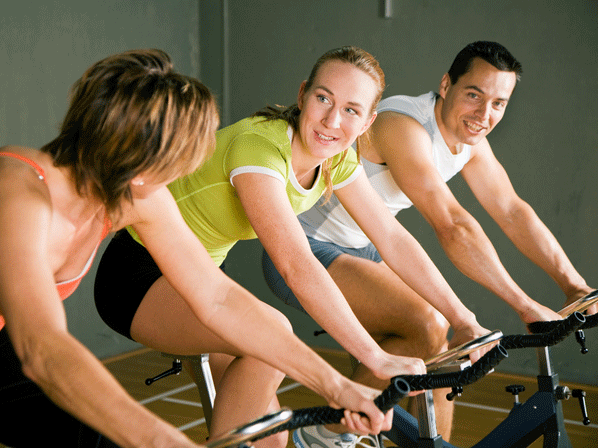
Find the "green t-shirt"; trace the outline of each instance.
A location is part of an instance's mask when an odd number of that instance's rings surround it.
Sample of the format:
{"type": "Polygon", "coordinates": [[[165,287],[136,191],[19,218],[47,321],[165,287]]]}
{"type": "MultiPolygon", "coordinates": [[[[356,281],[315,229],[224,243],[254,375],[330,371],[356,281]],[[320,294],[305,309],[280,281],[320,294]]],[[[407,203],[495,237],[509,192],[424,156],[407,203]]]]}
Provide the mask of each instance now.
{"type": "MultiPolygon", "coordinates": [[[[235,175],[249,172],[266,174],[280,180],[285,186],[288,198],[296,215],[312,207],[325,191],[325,182],[319,173],[311,189],[307,190],[300,186],[295,177],[291,164],[291,150],[292,130],[285,120],[273,120],[267,121],[262,117],[253,117],[244,119],[217,132],[217,142],[214,154],[200,169],[167,185],[173,195],[186,222],[202,243],[218,266],[223,262],[228,252],[238,240],[252,239],[257,237],[249,222],[233,185],[235,175]]],[[[361,170],[355,151],[351,147],[343,162],[339,163],[342,153],[333,158],[331,174],[333,185],[338,188],[349,183],[355,179],[361,170]]],[[[139,241],[133,230],[129,229],[133,236],[139,241]]]]}

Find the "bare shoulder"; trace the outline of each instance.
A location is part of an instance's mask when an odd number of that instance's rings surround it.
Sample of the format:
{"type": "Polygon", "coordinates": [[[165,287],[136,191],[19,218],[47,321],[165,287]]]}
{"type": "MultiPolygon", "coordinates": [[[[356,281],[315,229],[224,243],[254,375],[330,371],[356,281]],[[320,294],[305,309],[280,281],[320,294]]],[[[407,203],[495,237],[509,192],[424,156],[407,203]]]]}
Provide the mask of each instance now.
{"type": "Polygon", "coordinates": [[[132,202],[124,201],[121,208],[121,214],[118,220],[113,223],[113,229],[117,230],[126,226],[133,225],[139,228],[148,227],[154,228],[163,223],[170,223],[172,226],[172,220],[176,220],[180,216],[180,212],[173,197],[168,188],[164,186],[144,197],[133,198],[132,202]]]}
{"type": "Polygon", "coordinates": [[[469,162],[465,166],[465,168],[470,167],[477,165],[483,165],[494,159],[494,155],[490,145],[486,137],[479,142],[471,147],[471,154],[469,162]]]}
{"type": "Polygon", "coordinates": [[[386,133],[393,134],[398,138],[397,131],[402,130],[402,131],[407,130],[413,132],[425,131],[424,127],[414,118],[399,112],[391,111],[385,111],[378,114],[372,126],[373,132],[382,134],[386,133]]]}
{"type": "MultiPolygon", "coordinates": [[[[0,245],[4,248],[18,244],[19,249],[45,235],[49,227],[52,214],[52,204],[50,194],[45,182],[30,165],[16,159],[8,157],[0,157],[0,245]]],[[[0,151],[10,152],[28,157],[29,152],[26,147],[23,151],[15,147],[2,147],[0,151]]]]}
{"type": "MultiPolygon", "coordinates": [[[[48,188],[44,179],[40,179],[38,172],[29,164],[18,158],[2,156],[0,159],[0,196],[4,201],[10,198],[18,197],[22,200],[26,200],[27,197],[49,200],[48,188]]],[[[11,153],[33,162],[41,166],[46,165],[43,161],[44,157],[35,149],[18,146],[5,146],[0,148],[0,152],[11,153]]]]}
{"type": "Polygon", "coordinates": [[[431,151],[422,151],[422,148],[431,147],[431,139],[425,128],[415,119],[407,115],[401,113],[390,111],[386,111],[379,114],[373,124],[370,136],[371,145],[367,149],[371,152],[363,155],[369,160],[373,162],[390,164],[394,161],[407,157],[429,153],[431,151]],[[372,160],[375,156],[378,160],[372,160]]]}

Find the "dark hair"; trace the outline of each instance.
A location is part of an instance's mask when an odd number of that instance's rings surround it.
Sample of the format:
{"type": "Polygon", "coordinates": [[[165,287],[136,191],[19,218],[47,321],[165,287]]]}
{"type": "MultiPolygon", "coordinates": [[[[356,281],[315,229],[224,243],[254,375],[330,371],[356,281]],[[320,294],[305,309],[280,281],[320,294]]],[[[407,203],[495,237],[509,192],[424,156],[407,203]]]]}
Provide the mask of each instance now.
{"type": "Polygon", "coordinates": [[[470,70],[472,63],[475,58],[480,58],[502,71],[514,72],[516,75],[516,81],[519,81],[523,71],[521,65],[505,47],[495,42],[483,41],[477,41],[469,44],[459,52],[452,64],[448,72],[452,85],[456,84],[461,76],[470,70]]]}
{"type": "Polygon", "coordinates": [[[169,56],[164,51],[152,49],[130,51],[110,56],[92,65],[72,87],[69,107],[57,138],[42,147],[41,151],[51,155],[55,166],[70,168],[79,195],[93,195],[103,202],[109,214],[119,213],[123,197],[131,202],[130,180],[144,172],[152,173],[160,181],[186,173],[198,167],[213,151],[216,130],[219,124],[217,105],[211,92],[200,81],[174,72],[169,56]]]}
{"type": "MultiPolygon", "coordinates": [[[[304,87],[304,91],[308,91],[313,84],[320,68],[325,63],[329,61],[338,61],[348,63],[370,75],[376,82],[378,87],[378,91],[370,110],[370,114],[373,114],[382,96],[385,86],[385,77],[384,73],[375,57],[361,48],[350,46],[344,46],[329,51],[325,53],[318,59],[313,67],[304,87]]],[[[300,110],[296,103],[291,106],[286,108],[282,107],[277,108],[269,106],[253,114],[252,116],[263,117],[267,120],[282,119],[288,122],[297,133],[298,129],[300,110]]],[[[326,188],[325,195],[328,200],[332,193],[332,181],[330,176],[330,172],[332,168],[332,159],[327,159],[322,166],[322,175],[326,183],[326,188]]],[[[360,141],[369,137],[368,131],[358,138],[356,144],[358,158],[360,153],[360,141]]],[[[346,150],[342,155],[341,162],[346,155],[346,150]]]]}

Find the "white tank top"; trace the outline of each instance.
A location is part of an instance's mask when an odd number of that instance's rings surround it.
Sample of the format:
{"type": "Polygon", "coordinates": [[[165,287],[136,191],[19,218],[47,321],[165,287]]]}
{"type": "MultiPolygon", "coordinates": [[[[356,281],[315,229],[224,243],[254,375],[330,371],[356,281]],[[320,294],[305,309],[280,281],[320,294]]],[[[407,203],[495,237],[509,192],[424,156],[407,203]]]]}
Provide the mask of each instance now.
{"type": "MultiPolygon", "coordinates": [[[[445,143],[436,122],[434,111],[437,96],[433,91],[417,97],[401,96],[392,96],[381,101],[377,109],[378,113],[392,111],[407,115],[415,119],[423,126],[430,136],[432,143],[432,152],[433,162],[445,183],[461,170],[471,157],[471,146],[464,144],[457,154],[453,154],[445,143]]],[[[307,235],[318,240],[331,242],[344,247],[362,248],[369,244],[369,240],[346,211],[334,194],[328,203],[323,204],[324,199],[320,199],[316,205],[309,210],[299,215],[299,219],[307,235]]],[[[395,215],[401,210],[409,207],[413,204],[409,199],[399,188],[395,182],[388,167],[384,164],[375,164],[361,157],[365,172],[371,184],[381,197],[391,213],[395,215]]]]}

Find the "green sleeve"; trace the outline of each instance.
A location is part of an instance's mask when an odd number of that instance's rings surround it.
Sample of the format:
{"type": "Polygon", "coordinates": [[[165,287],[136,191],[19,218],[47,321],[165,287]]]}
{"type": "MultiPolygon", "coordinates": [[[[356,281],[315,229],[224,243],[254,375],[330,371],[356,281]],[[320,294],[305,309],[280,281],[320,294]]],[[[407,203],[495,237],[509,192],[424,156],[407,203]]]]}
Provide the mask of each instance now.
{"type": "Polygon", "coordinates": [[[286,157],[280,149],[268,139],[260,135],[249,133],[244,133],[233,139],[226,151],[224,158],[224,167],[226,175],[230,178],[230,173],[235,169],[246,167],[259,167],[269,169],[279,174],[284,179],[288,178],[286,157]]]}
{"type": "Polygon", "coordinates": [[[360,165],[357,159],[357,155],[354,149],[351,146],[347,151],[346,157],[340,162],[342,154],[335,156],[332,166],[331,173],[332,182],[334,186],[352,181],[355,176],[360,172],[360,165]]]}

